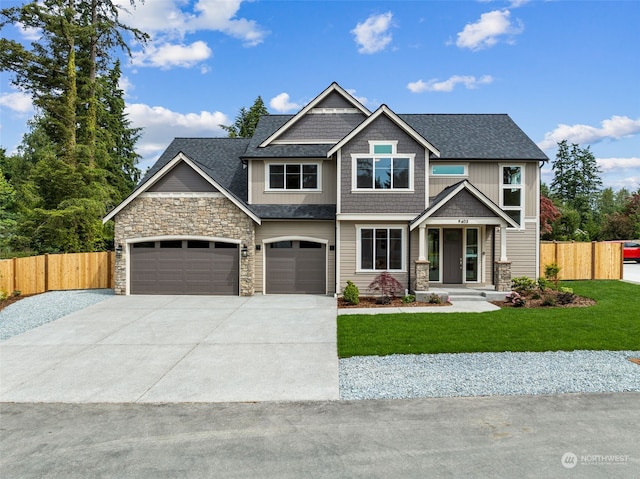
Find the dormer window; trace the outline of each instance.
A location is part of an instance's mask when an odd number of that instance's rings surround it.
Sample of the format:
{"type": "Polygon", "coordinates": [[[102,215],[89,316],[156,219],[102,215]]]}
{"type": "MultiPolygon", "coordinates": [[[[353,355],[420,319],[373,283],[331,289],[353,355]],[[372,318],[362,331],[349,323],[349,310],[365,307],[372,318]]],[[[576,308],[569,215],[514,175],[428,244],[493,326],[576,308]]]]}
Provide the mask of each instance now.
{"type": "Polygon", "coordinates": [[[353,191],[413,191],[413,166],[414,154],[402,154],[397,152],[397,141],[369,141],[369,153],[360,155],[352,155],[353,169],[353,191]]]}

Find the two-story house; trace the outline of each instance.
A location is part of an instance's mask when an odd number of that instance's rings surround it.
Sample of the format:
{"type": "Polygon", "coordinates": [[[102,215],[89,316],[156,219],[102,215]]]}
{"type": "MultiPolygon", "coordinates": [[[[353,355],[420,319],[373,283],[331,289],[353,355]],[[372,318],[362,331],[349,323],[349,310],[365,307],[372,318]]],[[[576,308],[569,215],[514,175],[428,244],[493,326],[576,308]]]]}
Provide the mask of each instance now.
{"type": "Polygon", "coordinates": [[[116,266],[116,292],[120,294],[219,294],[242,295],[282,293],[339,294],[349,279],[365,293],[370,282],[382,271],[388,271],[408,289],[421,292],[440,285],[494,285],[497,291],[509,290],[511,276],[538,277],[540,163],[549,159],[506,114],[397,114],[385,105],[372,112],[334,82],[295,115],[267,115],[260,120],[253,138],[175,138],[131,195],[104,218],[115,222],[116,266]]]}

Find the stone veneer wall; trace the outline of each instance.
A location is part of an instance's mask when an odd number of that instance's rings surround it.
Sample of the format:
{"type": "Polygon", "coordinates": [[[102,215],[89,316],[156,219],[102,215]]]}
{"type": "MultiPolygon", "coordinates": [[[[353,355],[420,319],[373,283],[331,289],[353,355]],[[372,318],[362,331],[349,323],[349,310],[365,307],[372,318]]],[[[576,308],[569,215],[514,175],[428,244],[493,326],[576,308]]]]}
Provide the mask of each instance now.
{"type": "Polygon", "coordinates": [[[225,197],[146,197],[140,196],[115,216],[115,245],[122,244],[124,249],[122,255],[116,257],[115,286],[115,294],[126,294],[126,241],[139,238],[163,236],[204,236],[240,240],[242,245],[247,245],[248,253],[246,258],[241,257],[240,280],[240,295],[245,296],[254,295],[255,229],[255,222],[225,197]]]}

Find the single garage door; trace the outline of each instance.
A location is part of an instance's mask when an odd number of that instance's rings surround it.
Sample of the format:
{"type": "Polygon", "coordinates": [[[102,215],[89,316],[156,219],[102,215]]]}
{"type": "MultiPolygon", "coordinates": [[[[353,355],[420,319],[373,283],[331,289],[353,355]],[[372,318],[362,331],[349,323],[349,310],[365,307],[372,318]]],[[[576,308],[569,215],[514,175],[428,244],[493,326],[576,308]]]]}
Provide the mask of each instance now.
{"type": "Polygon", "coordinates": [[[167,241],[144,242],[132,244],[130,262],[131,280],[130,293],[135,294],[175,294],[198,295],[237,295],[239,291],[239,249],[237,244],[220,242],[188,240],[171,240],[167,241]]]}
{"type": "Polygon", "coordinates": [[[266,245],[266,292],[272,294],[326,294],[326,244],[306,241],[280,241],[266,245]]]}

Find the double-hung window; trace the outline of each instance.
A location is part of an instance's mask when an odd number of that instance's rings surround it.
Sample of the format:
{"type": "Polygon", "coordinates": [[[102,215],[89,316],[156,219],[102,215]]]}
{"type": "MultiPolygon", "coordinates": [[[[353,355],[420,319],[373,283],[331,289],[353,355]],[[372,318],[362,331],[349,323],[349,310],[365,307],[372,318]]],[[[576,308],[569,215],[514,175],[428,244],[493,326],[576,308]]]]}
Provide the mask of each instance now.
{"type": "Polygon", "coordinates": [[[358,269],[365,271],[403,271],[403,229],[391,227],[358,227],[359,255],[359,259],[358,269]]]}
{"type": "Polygon", "coordinates": [[[354,174],[354,180],[355,190],[395,191],[410,191],[413,187],[413,181],[412,174],[414,154],[397,154],[397,141],[385,142],[369,141],[370,151],[366,154],[361,154],[352,155],[354,174]]]}
{"type": "Polygon", "coordinates": [[[506,213],[520,225],[523,226],[524,208],[524,168],[520,165],[500,165],[500,206],[506,213]]]}
{"type": "Polygon", "coordinates": [[[319,190],[319,164],[315,163],[286,163],[282,164],[272,163],[268,163],[267,179],[268,183],[267,190],[290,190],[294,191],[313,190],[319,190]]]}

